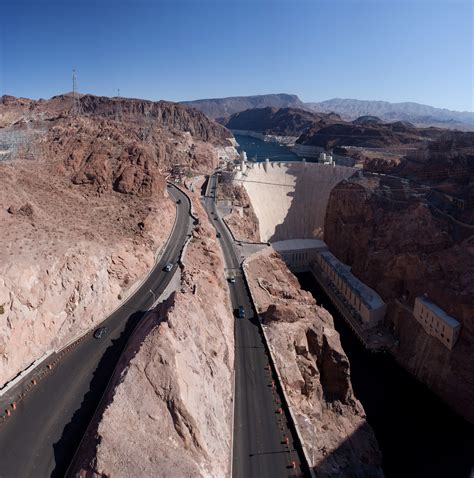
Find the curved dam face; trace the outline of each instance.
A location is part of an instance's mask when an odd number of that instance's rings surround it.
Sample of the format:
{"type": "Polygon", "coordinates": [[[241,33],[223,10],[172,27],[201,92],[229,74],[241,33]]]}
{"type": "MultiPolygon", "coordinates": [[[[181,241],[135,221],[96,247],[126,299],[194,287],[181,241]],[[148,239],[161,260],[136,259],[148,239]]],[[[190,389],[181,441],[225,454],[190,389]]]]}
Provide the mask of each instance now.
{"type": "Polygon", "coordinates": [[[301,238],[323,238],[324,221],[329,194],[333,187],[342,180],[351,176],[355,171],[353,167],[327,165],[317,163],[295,162],[282,163],[278,162],[252,163],[245,162],[241,167],[242,171],[236,174],[235,179],[245,187],[259,221],[260,236],[262,241],[272,242],[281,240],[301,238]]]}

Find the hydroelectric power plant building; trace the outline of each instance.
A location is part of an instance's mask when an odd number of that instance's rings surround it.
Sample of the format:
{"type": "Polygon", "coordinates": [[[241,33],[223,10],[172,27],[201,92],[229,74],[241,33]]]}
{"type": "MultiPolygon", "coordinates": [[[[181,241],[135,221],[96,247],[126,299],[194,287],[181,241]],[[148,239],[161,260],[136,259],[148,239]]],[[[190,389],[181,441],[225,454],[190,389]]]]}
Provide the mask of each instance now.
{"type": "Polygon", "coordinates": [[[425,297],[417,297],[415,300],[415,304],[413,314],[415,318],[422,326],[426,333],[439,339],[448,349],[452,350],[459,335],[460,329],[460,324],[457,320],[450,316],[441,308],[425,297]]]}
{"type": "Polygon", "coordinates": [[[330,251],[321,251],[316,254],[316,260],[317,264],[340,294],[343,296],[351,309],[352,314],[361,324],[363,328],[370,328],[382,323],[386,310],[386,304],[376,292],[361,281],[350,272],[350,267],[339,261],[330,251]]]}

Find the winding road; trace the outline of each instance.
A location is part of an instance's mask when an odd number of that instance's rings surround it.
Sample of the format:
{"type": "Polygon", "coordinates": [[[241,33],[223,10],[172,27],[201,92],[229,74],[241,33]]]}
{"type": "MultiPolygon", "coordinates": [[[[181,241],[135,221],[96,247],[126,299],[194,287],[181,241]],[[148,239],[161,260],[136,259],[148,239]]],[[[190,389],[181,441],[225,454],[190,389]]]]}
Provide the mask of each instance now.
{"type": "Polygon", "coordinates": [[[102,396],[128,338],[141,318],[163,292],[170,281],[173,271],[167,273],[162,270],[167,263],[173,263],[175,267],[182,248],[192,227],[189,198],[177,188],[171,185],[167,189],[177,202],[177,214],[174,229],[160,260],[136,292],[102,323],[108,330],[107,336],[97,341],[91,333],[66,355],[61,360],[25,397],[11,416],[0,428],[0,478],[24,478],[63,477],[102,396]]]}
{"type": "Polygon", "coordinates": [[[290,427],[286,413],[278,414],[277,410],[282,407],[278,389],[272,386],[272,377],[269,365],[269,360],[258,321],[255,315],[241,271],[241,262],[232,237],[226,226],[219,217],[215,201],[217,179],[215,175],[210,177],[209,193],[203,200],[205,208],[213,224],[220,236],[220,243],[224,256],[227,274],[236,277],[235,284],[229,283],[229,288],[233,309],[243,306],[245,310],[245,319],[235,318],[235,375],[233,458],[233,478],[272,478],[305,476],[300,466],[302,459],[290,427]],[[296,468],[290,468],[293,460],[296,464],[296,468]],[[288,437],[288,444],[284,443],[288,437]]]}

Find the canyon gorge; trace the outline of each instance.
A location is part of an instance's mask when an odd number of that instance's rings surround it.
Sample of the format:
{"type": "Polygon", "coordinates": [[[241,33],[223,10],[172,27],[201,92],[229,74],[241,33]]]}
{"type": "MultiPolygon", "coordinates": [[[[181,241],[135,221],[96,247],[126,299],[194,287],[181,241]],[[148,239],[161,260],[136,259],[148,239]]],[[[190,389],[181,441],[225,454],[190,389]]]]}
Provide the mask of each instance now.
{"type": "Polygon", "coordinates": [[[330,313],[303,288],[271,244],[295,240],[323,240],[330,251],[387,304],[383,325],[396,340],[389,351],[396,361],[470,422],[474,422],[473,341],[474,254],[472,202],[474,182],[474,138],[472,133],[451,132],[399,123],[386,124],[368,116],[350,122],[335,114],[299,110],[299,104],[237,112],[223,122],[229,128],[289,139],[309,147],[339,150],[341,157],[355,158],[351,164],[325,164],[307,161],[279,161],[247,162],[239,158],[233,133],[196,109],[170,102],[64,94],[46,101],[3,96],[0,103],[0,170],[3,180],[0,202],[2,256],[0,262],[0,384],[5,384],[44,354],[55,352],[97,326],[139,288],[159,259],[177,220],[177,204],[168,186],[176,183],[190,200],[191,229],[176,265],[174,289],[164,301],[153,305],[130,336],[72,462],[71,476],[171,476],[229,476],[232,472],[236,355],[235,320],[245,320],[236,313],[231,278],[240,280],[240,272],[228,265],[228,252],[205,201],[214,197],[235,245],[240,245],[248,290],[261,323],[252,321],[270,348],[275,367],[305,451],[304,459],[318,476],[383,476],[381,452],[375,435],[351,383],[351,367],[330,313]],[[416,297],[428,297],[460,323],[460,334],[452,350],[428,333],[412,316],[416,297]],[[206,187],[216,169],[220,174],[216,192],[206,187]],[[260,253],[247,252],[241,242],[259,245],[260,253]]]}

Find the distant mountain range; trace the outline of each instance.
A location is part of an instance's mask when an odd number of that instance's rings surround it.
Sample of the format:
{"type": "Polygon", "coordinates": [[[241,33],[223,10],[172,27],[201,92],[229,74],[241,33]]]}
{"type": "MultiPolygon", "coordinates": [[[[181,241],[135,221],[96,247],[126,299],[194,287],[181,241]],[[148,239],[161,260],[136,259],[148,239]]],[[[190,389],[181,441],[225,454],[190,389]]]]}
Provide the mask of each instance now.
{"type": "Polygon", "coordinates": [[[412,102],[394,103],[383,101],[374,101],[336,98],[316,103],[306,103],[306,107],[318,112],[335,112],[341,115],[344,119],[352,120],[360,116],[369,115],[375,116],[387,122],[396,121],[408,121],[416,124],[425,125],[432,125],[444,127],[469,126],[474,129],[474,112],[462,112],[439,108],[412,102]]]}
{"type": "Polygon", "coordinates": [[[188,106],[193,107],[201,111],[213,119],[230,117],[233,114],[250,109],[270,107],[279,108],[284,108],[291,107],[307,109],[305,104],[296,95],[286,94],[270,94],[266,95],[261,95],[207,99],[181,102],[188,106]]]}
{"type": "Polygon", "coordinates": [[[439,108],[411,102],[397,103],[392,103],[384,101],[374,101],[336,98],[320,102],[303,103],[297,95],[285,94],[270,94],[265,95],[219,98],[182,102],[187,105],[198,109],[211,118],[226,118],[232,115],[249,109],[269,107],[280,108],[299,108],[314,112],[329,113],[333,112],[339,114],[343,119],[353,120],[361,116],[375,116],[387,122],[406,121],[422,126],[436,126],[440,127],[467,130],[474,130],[474,112],[462,112],[439,108]]]}

